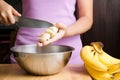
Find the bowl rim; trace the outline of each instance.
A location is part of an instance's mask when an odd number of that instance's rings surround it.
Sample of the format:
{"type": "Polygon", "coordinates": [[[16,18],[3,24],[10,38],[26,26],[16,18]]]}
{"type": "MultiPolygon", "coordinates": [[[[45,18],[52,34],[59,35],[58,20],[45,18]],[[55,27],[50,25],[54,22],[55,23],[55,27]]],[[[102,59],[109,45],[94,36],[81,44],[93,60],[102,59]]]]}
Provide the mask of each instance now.
{"type": "Polygon", "coordinates": [[[51,52],[52,53],[50,54],[50,52],[46,53],[41,54],[37,53],[32,53],[34,52],[29,53],[31,52],[26,52],[16,51],[15,48],[25,46],[37,46],[37,44],[29,44],[27,45],[20,45],[11,47],[10,50],[14,53],[19,53],[23,54],[21,53],[26,54],[30,54],[43,55],[50,55],[57,54],[59,53],[64,54],[65,51],[65,53],[72,52],[74,49],[75,51],[75,48],[71,46],[63,45],[49,45],[52,46],[56,46],[69,47],[70,49],[70,50],[58,52],[51,52]]]}

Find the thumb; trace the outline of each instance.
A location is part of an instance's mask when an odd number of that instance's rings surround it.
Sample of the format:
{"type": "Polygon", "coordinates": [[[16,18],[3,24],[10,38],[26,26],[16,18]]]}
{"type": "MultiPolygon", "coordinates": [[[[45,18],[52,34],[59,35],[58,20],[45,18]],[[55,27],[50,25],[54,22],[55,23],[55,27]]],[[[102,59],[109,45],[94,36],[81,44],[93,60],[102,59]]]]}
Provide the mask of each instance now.
{"type": "Polygon", "coordinates": [[[59,23],[55,23],[54,25],[59,28],[61,29],[65,29],[67,26],[65,24],[59,23]]]}

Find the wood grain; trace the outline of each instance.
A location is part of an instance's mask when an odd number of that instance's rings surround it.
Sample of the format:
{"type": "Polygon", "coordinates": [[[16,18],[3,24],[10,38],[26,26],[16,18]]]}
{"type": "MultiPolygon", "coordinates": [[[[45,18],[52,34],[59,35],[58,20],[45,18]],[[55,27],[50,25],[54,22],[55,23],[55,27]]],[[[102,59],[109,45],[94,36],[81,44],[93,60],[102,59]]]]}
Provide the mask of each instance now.
{"type": "Polygon", "coordinates": [[[86,71],[83,65],[68,65],[59,73],[54,75],[46,76],[37,76],[28,74],[21,69],[17,64],[0,64],[0,80],[92,80],[88,73],[86,71]]]}

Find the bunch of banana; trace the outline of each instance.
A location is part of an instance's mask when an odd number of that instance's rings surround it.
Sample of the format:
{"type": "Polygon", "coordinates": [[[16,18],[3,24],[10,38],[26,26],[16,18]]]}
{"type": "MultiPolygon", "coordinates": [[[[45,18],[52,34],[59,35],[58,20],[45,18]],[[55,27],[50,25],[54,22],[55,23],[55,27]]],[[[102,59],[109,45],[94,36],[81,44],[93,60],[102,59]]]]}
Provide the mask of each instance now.
{"type": "Polygon", "coordinates": [[[93,79],[98,80],[120,80],[120,59],[118,59],[114,57],[113,57],[105,52],[104,50],[103,52],[103,46],[101,42],[93,42],[91,43],[89,44],[91,45],[87,45],[83,47],[80,53],[81,59],[83,60],[85,67],[88,72],[93,78],[93,79]]]}
{"type": "Polygon", "coordinates": [[[48,28],[47,28],[44,33],[41,34],[39,40],[39,42],[43,43],[44,42],[55,36],[55,35],[58,31],[58,28],[53,26],[48,28]]]}

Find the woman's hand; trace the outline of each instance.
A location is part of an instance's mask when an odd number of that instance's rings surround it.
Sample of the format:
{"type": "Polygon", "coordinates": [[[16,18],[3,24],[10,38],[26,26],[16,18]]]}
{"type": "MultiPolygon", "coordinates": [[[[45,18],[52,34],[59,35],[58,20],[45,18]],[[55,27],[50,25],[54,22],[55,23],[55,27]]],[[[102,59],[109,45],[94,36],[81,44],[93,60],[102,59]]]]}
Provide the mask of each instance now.
{"type": "Polygon", "coordinates": [[[42,43],[38,42],[38,44],[37,42],[38,46],[44,46],[59,40],[64,37],[65,37],[66,31],[66,26],[62,24],[58,23],[55,23],[54,26],[56,26],[59,30],[55,35],[54,37],[42,43]]]}
{"type": "Polygon", "coordinates": [[[14,15],[15,16],[20,16],[22,15],[18,12],[10,5],[3,0],[0,0],[0,23],[4,24],[5,25],[10,25],[15,23],[14,15]]]}

